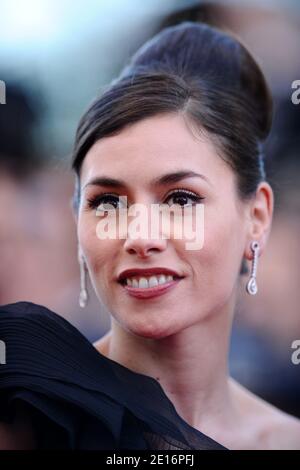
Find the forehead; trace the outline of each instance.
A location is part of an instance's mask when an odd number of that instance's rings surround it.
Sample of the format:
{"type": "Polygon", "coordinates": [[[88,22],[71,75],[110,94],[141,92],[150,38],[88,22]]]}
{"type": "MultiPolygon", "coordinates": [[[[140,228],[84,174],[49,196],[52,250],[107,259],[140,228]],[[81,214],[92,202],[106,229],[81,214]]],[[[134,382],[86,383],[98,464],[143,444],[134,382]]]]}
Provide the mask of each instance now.
{"type": "Polygon", "coordinates": [[[218,155],[215,147],[208,137],[203,135],[180,114],[165,114],[144,119],[122,130],[119,134],[101,139],[92,146],[83,160],[81,172],[81,182],[83,186],[90,178],[103,174],[116,178],[121,176],[130,183],[137,184],[148,179],[154,178],[158,175],[183,168],[200,172],[213,179],[224,177],[224,173],[230,175],[232,171],[222,158],[218,155]]]}

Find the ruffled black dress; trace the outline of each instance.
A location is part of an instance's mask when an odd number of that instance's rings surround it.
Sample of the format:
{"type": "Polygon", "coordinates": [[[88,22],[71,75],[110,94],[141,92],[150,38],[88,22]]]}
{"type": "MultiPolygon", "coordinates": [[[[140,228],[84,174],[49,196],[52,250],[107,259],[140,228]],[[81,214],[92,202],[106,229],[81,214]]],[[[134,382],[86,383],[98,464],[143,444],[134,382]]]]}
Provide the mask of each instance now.
{"type": "Polygon", "coordinates": [[[62,317],[43,306],[28,302],[18,302],[0,307],[0,340],[5,343],[6,357],[0,365],[0,421],[9,422],[13,420],[16,402],[20,399],[30,412],[36,436],[38,449],[91,449],[95,450],[148,449],[154,450],[225,449],[222,445],[192,427],[180,417],[159,383],[154,378],[134,372],[99,353],[83,334],[62,317]]]}

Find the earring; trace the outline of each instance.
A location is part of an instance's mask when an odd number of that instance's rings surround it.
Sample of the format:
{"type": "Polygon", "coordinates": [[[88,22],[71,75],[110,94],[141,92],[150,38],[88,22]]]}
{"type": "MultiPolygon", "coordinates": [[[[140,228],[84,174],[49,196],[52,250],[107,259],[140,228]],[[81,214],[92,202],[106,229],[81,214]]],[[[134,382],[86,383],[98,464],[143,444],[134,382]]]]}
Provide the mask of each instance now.
{"type": "Polygon", "coordinates": [[[251,271],[250,278],[246,286],[246,291],[251,295],[255,295],[258,291],[256,279],[257,267],[258,258],[259,250],[259,244],[256,240],[251,243],[251,249],[253,253],[252,266],[251,271]]]}
{"type": "Polygon", "coordinates": [[[86,284],[86,278],[87,268],[84,260],[81,254],[79,254],[78,259],[80,267],[80,285],[79,304],[82,309],[86,306],[88,299],[88,294],[86,284]]]}

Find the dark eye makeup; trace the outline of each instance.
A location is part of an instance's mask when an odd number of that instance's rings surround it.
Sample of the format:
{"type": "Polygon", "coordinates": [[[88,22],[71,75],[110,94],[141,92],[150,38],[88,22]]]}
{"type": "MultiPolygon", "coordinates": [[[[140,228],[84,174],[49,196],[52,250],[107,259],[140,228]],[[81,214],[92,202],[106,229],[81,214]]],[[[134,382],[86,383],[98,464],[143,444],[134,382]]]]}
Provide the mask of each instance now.
{"type": "MultiPolygon", "coordinates": [[[[173,190],[166,196],[165,201],[173,200],[172,204],[177,204],[182,207],[189,205],[194,205],[200,202],[206,198],[200,196],[193,192],[182,188],[173,190]],[[193,202],[189,204],[188,201],[189,199],[193,202]]],[[[104,193],[102,194],[98,194],[94,196],[87,199],[87,204],[90,209],[94,209],[98,208],[102,204],[110,206],[110,210],[119,208],[118,206],[120,195],[115,193],[104,193]]],[[[105,210],[105,205],[102,209],[105,210]]]]}

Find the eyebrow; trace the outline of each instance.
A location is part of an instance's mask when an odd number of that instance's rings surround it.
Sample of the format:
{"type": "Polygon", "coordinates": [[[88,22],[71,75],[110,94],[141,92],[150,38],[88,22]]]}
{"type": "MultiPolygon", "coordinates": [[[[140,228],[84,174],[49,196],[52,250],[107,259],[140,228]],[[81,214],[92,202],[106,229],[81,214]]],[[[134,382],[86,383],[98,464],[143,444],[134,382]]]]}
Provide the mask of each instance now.
{"type": "MultiPolygon", "coordinates": [[[[204,180],[210,185],[213,185],[210,181],[205,175],[197,173],[193,171],[189,170],[181,170],[179,171],[165,174],[156,178],[151,182],[151,186],[156,187],[161,186],[167,184],[177,183],[183,179],[194,177],[198,177],[204,180]]],[[[106,176],[97,177],[93,178],[85,185],[83,189],[91,185],[95,186],[112,187],[120,189],[123,189],[127,187],[126,182],[122,180],[117,179],[106,176]]]]}

